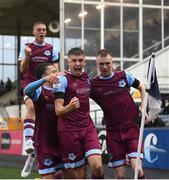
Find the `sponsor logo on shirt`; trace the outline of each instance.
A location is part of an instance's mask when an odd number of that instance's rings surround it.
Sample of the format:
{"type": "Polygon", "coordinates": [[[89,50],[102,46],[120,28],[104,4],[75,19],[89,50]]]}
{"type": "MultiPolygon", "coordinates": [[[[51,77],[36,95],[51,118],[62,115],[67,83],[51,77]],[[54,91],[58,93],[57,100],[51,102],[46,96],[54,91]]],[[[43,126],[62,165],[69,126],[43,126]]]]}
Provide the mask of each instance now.
{"type": "Polygon", "coordinates": [[[80,95],[84,94],[88,92],[90,92],[90,88],[80,88],[82,89],[77,89],[76,92],[79,96],[80,95]]]}
{"type": "Polygon", "coordinates": [[[48,57],[42,56],[36,56],[32,58],[32,62],[43,62],[48,61],[48,57]]]}
{"type": "Polygon", "coordinates": [[[116,89],[118,90],[114,90],[108,91],[103,93],[103,96],[107,96],[114,95],[121,91],[121,89],[116,89]]]}

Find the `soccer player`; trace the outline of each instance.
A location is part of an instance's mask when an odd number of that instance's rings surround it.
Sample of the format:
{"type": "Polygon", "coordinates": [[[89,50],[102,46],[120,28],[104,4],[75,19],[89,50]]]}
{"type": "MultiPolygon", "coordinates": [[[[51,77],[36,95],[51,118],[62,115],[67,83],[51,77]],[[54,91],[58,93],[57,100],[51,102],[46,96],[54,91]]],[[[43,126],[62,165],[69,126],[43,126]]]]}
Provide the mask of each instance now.
{"type": "Polygon", "coordinates": [[[90,81],[87,73],[83,72],[83,69],[86,62],[85,59],[84,51],[79,48],[72,48],[68,53],[68,60],[69,72],[64,76],[59,77],[60,83],[55,87],[53,89],[55,97],[55,109],[56,113],[59,117],[58,122],[58,134],[60,143],[62,150],[61,152],[64,164],[66,169],[71,169],[73,172],[75,177],[71,178],[82,179],[87,177],[86,170],[86,160],[87,160],[92,171],[92,178],[99,179],[104,178],[103,171],[101,155],[101,151],[97,133],[92,120],[89,114],[89,108],[90,86],[90,81]]]}
{"type": "MultiPolygon", "coordinates": [[[[20,70],[22,74],[22,89],[23,89],[31,82],[35,81],[36,79],[35,74],[35,70],[36,68],[39,64],[53,62],[54,66],[58,72],[58,55],[56,51],[51,44],[46,43],[45,41],[45,37],[47,33],[46,30],[46,25],[42,22],[36,22],[33,26],[33,35],[35,36],[35,40],[31,43],[26,44],[24,48],[21,51],[19,55],[20,66],[20,70]]],[[[25,150],[28,154],[32,152],[34,148],[33,145],[32,138],[34,131],[34,123],[35,115],[34,108],[32,100],[28,97],[24,95],[24,100],[26,107],[26,113],[24,121],[24,136],[26,141],[25,142],[25,150]]]]}
{"type": "Polygon", "coordinates": [[[43,176],[44,179],[53,179],[61,177],[61,173],[58,169],[62,167],[63,168],[61,155],[60,157],[59,152],[59,144],[57,140],[57,120],[58,118],[55,113],[54,101],[54,97],[52,91],[53,84],[57,79],[56,73],[56,69],[53,65],[49,64],[45,64],[43,63],[37,67],[37,80],[27,85],[24,91],[27,96],[33,101],[35,109],[35,129],[33,138],[36,155],[37,160],[38,162],[39,174],[43,176]]]}
{"type": "MultiPolygon", "coordinates": [[[[125,175],[124,166],[126,162],[126,154],[130,160],[131,166],[134,171],[136,163],[138,140],[139,136],[139,128],[136,124],[135,119],[138,113],[134,102],[131,96],[129,90],[131,86],[141,91],[141,97],[142,103],[145,96],[145,88],[143,84],[129,73],[125,71],[112,71],[113,67],[113,59],[110,50],[103,49],[97,52],[96,63],[100,74],[95,78],[91,81],[91,98],[102,108],[106,122],[107,138],[106,136],[107,144],[107,148],[109,155],[109,160],[108,167],[115,168],[116,172],[116,178],[122,179],[125,175]]],[[[140,159],[139,164],[139,178],[144,178],[142,167],[142,162],[140,159]]],[[[143,156],[142,153],[138,155],[142,160],[143,156]]],[[[141,105],[141,110],[143,110],[143,103],[141,105]]]]}

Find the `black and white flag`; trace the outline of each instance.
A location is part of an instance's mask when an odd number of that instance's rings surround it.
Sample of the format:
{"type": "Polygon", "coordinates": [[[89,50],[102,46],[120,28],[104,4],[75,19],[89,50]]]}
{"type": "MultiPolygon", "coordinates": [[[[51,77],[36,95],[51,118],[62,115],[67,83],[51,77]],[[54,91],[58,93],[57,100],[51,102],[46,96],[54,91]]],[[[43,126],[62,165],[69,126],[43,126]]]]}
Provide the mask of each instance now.
{"type": "Polygon", "coordinates": [[[148,72],[147,76],[148,78],[147,84],[148,100],[148,105],[147,107],[148,111],[148,115],[150,119],[154,119],[158,115],[161,110],[162,100],[161,102],[161,97],[160,93],[159,88],[157,77],[155,65],[155,56],[153,53],[149,61],[148,72]]]}

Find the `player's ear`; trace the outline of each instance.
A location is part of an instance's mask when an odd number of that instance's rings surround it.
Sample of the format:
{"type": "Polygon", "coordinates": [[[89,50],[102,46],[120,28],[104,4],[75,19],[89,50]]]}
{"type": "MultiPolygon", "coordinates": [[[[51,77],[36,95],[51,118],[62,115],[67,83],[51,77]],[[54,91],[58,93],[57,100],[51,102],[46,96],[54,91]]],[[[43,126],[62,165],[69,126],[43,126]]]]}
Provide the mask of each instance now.
{"type": "Polygon", "coordinates": [[[32,34],[35,35],[34,30],[32,30],[32,34]]]}
{"type": "Polygon", "coordinates": [[[96,67],[98,67],[98,60],[96,58],[96,67]]]}
{"type": "Polygon", "coordinates": [[[67,65],[69,65],[70,61],[68,57],[67,61],[67,65]]]}

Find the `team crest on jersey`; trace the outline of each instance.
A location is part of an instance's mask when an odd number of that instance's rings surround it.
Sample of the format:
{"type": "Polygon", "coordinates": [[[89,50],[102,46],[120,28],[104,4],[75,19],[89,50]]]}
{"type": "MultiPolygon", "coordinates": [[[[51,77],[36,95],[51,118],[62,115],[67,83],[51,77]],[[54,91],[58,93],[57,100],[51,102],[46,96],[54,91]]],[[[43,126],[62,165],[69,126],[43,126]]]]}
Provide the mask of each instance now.
{"type": "Polygon", "coordinates": [[[126,86],[126,82],[124,80],[120,80],[118,83],[119,87],[125,87],[126,86]]]}
{"type": "Polygon", "coordinates": [[[52,160],[47,158],[48,159],[44,159],[44,163],[43,164],[47,166],[49,166],[53,163],[52,160]]]}
{"type": "Polygon", "coordinates": [[[76,155],[74,153],[70,153],[69,155],[68,153],[68,158],[73,161],[74,160],[76,159],[76,155]]]}
{"type": "Polygon", "coordinates": [[[50,56],[51,54],[52,53],[48,50],[47,50],[43,53],[47,56],[50,56]]]}

